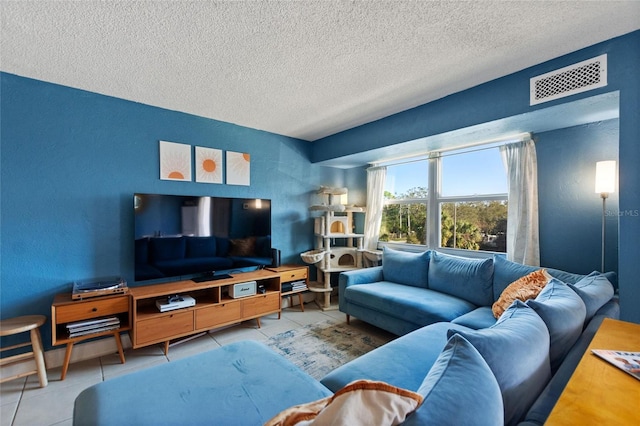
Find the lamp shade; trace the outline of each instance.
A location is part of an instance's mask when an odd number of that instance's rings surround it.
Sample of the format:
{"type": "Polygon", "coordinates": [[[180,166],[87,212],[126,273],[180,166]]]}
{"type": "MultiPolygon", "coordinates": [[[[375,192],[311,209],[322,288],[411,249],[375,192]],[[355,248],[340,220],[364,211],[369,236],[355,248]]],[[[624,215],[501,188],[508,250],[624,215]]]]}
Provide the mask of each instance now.
{"type": "Polygon", "coordinates": [[[596,163],[595,192],[596,193],[611,193],[615,191],[616,169],[616,161],[610,160],[612,161],[600,161],[596,163]]]}

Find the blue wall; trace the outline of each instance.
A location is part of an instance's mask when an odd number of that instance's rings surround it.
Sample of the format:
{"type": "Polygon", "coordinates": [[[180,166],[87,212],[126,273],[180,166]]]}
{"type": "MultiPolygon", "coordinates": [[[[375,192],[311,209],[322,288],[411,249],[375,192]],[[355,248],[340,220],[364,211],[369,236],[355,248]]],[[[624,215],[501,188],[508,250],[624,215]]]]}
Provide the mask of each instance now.
{"type": "MultiPolygon", "coordinates": [[[[573,272],[587,274],[601,268],[602,198],[594,192],[595,172],[595,162],[603,160],[618,160],[618,120],[607,121],[534,135],[538,163],[540,248],[541,258],[541,265],[573,272]]],[[[618,271],[618,215],[609,214],[605,216],[607,232],[605,271],[618,271]]],[[[607,212],[618,212],[618,191],[607,199],[607,212]]]]}
{"type": "MultiPolygon", "coordinates": [[[[153,107],[8,74],[1,73],[1,92],[1,264],[0,288],[2,318],[28,314],[50,314],[50,305],[55,293],[70,291],[71,281],[107,275],[123,275],[130,283],[133,279],[133,192],[260,198],[272,199],[273,246],[282,249],[283,261],[300,263],[299,254],[313,246],[312,221],[308,208],[319,185],[344,185],[344,171],[310,164],[311,146],[308,142],[200,117],[153,107]],[[159,140],[251,153],[251,186],[220,185],[159,180],[159,140]]],[[[50,346],[50,325],[43,328],[45,345],[50,346]]]]}
{"type": "MultiPolygon", "coordinates": [[[[640,67],[640,30],[628,34],[598,44],[426,104],[328,137],[314,142],[312,160],[318,162],[367,151],[517,115],[600,94],[616,91],[620,92],[619,117],[619,196],[618,263],[621,315],[622,319],[640,323],[640,265],[640,217],[634,213],[640,211],[640,139],[640,79],[637,74],[640,67]],[[608,54],[608,86],[531,107],[529,103],[529,82],[530,78],[601,55],[608,54]]],[[[599,257],[600,243],[592,249],[599,257]]],[[[592,174],[592,164],[582,169],[592,174]]],[[[538,175],[547,173],[543,165],[538,175]]],[[[581,180],[589,182],[590,176],[583,176],[581,180]]]]}

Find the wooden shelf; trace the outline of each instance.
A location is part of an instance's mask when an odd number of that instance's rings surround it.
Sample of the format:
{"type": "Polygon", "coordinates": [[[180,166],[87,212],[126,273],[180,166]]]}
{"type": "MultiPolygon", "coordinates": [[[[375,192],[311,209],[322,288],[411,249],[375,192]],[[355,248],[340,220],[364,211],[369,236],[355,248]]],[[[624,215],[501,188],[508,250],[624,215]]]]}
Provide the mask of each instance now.
{"type": "Polygon", "coordinates": [[[167,354],[170,341],[246,320],[256,319],[260,328],[260,317],[274,313],[281,314],[281,277],[284,272],[265,269],[256,271],[234,274],[228,278],[197,283],[191,280],[136,287],[130,289],[132,312],[132,343],[134,349],[159,343],[164,343],[164,349],[167,354]],[[194,298],[196,302],[194,306],[162,312],[155,305],[156,300],[161,300],[173,295],[187,295],[194,298]],[[229,288],[235,284],[244,283],[255,280],[258,286],[264,286],[265,292],[239,298],[229,297],[229,288]]]}
{"type": "Polygon", "coordinates": [[[130,299],[127,293],[114,295],[102,296],[87,299],[73,300],[70,292],[56,295],[51,307],[52,329],[52,346],[67,344],[61,375],[61,380],[65,379],[74,344],[89,339],[110,336],[114,337],[117,345],[121,363],[125,362],[124,354],[120,337],[120,333],[130,331],[131,325],[130,299]],[[76,337],[70,338],[66,325],[73,322],[82,321],[98,318],[116,316],[120,321],[120,327],[116,329],[83,335],[76,337]]]}

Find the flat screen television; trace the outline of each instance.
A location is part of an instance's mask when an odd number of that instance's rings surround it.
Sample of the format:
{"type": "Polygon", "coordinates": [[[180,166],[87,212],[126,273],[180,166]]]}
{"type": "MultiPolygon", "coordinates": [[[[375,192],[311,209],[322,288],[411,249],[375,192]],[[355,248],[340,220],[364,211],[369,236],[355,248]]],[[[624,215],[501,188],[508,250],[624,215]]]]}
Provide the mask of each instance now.
{"type": "Polygon", "coordinates": [[[133,201],[134,208],[135,258],[135,282],[181,280],[192,279],[199,281],[215,279],[233,272],[242,272],[258,269],[272,264],[271,229],[271,201],[267,199],[256,199],[200,196],[135,193],[133,201]]]}

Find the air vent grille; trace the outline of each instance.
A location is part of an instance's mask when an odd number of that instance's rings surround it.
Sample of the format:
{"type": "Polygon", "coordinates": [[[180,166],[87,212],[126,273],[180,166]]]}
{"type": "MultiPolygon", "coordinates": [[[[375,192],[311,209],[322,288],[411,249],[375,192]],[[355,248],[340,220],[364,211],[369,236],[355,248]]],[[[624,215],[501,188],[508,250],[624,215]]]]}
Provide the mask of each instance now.
{"type": "Polygon", "coordinates": [[[535,77],[530,80],[530,105],[537,104],[568,96],[607,85],[607,54],[535,77]]]}

